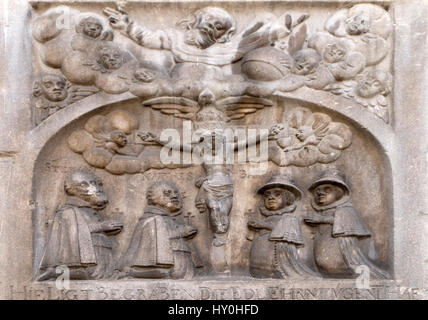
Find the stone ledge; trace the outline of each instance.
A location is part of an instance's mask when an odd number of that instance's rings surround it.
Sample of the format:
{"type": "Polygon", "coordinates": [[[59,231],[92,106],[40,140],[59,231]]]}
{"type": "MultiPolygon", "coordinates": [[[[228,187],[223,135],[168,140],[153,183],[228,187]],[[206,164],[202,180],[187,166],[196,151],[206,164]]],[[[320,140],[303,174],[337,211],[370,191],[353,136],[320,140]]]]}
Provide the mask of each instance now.
{"type": "Polygon", "coordinates": [[[133,280],[111,281],[72,281],[68,289],[58,290],[54,281],[39,283],[33,283],[29,285],[12,285],[2,289],[8,299],[27,300],[173,300],[385,300],[408,299],[415,300],[424,299],[426,293],[424,289],[400,286],[399,281],[391,280],[373,280],[370,284],[370,288],[358,288],[354,279],[341,280],[299,281],[289,281],[277,279],[269,279],[259,280],[250,278],[215,280],[206,278],[187,281],[183,280],[133,280]]]}

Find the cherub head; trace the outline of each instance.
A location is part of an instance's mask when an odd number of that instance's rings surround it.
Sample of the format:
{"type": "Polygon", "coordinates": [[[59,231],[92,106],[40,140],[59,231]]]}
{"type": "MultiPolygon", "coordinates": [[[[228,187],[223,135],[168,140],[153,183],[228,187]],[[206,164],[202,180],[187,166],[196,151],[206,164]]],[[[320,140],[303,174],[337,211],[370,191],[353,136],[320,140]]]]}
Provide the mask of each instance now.
{"type": "Polygon", "coordinates": [[[148,83],[152,82],[156,79],[158,75],[156,71],[154,70],[149,69],[147,68],[141,67],[135,71],[134,75],[135,79],[141,82],[148,83]]]}
{"type": "Polygon", "coordinates": [[[64,183],[64,188],[67,195],[76,197],[81,199],[89,203],[93,209],[100,210],[104,209],[108,203],[108,197],[104,192],[102,188],[102,183],[100,179],[92,173],[83,171],[76,171],[67,176],[64,183]]]}
{"type": "Polygon", "coordinates": [[[269,179],[268,182],[258,189],[256,193],[262,194],[263,198],[263,203],[266,209],[270,211],[275,211],[280,210],[286,207],[292,206],[296,201],[302,197],[302,193],[299,188],[295,184],[293,179],[287,176],[281,175],[277,175],[269,179]]]}
{"type": "Polygon", "coordinates": [[[79,24],[76,27],[76,31],[77,33],[81,33],[88,37],[95,39],[101,36],[101,35],[103,31],[103,25],[101,21],[97,18],[93,16],[89,16],[80,20],[79,24]]]}
{"type": "Polygon", "coordinates": [[[323,50],[323,57],[326,62],[331,63],[336,63],[344,60],[347,50],[347,49],[344,45],[339,42],[334,42],[326,45],[323,50]]]}
{"type": "Polygon", "coordinates": [[[347,31],[349,35],[360,35],[369,32],[369,31],[371,24],[371,20],[369,12],[360,11],[353,15],[352,15],[346,19],[346,31],[347,31]]]}
{"type": "Polygon", "coordinates": [[[264,204],[267,210],[274,211],[279,210],[287,206],[289,206],[293,204],[295,200],[293,193],[283,188],[272,188],[264,191],[263,196],[264,204]]]}
{"type": "Polygon", "coordinates": [[[217,7],[207,7],[197,11],[189,17],[178,22],[179,25],[185,28],[186,32],[186,43],[199,47],[203,49],[207,48],[218,42],[219,43],[223,43],[229,41],[230,37],[235,31],[235,24],[234,20],[227,11],[217,7]]]}
{"type": "Polygon", "coordinates": [[[390,93],[392,85],[392,78],[390,74],[386,72],[378,70],[374,70],[372,71],[368,71],[360,75],[357,79],[356,93],[361,97],[366,98],[371,98],[379,94],[386,96],[390,93]]]}
{"type": "Polygon", "coordinates": [[[314,201],[317,206],[324,207],[329,206],[342,199],[344,196],[349,194],[349,188],[346,182],[346,178],[344,174],[337,170],[328,170],[323,172],[319,178],[311,185],[310,190],[313,195],[314,201]]]}
{"type": "Polygon", "coordinates": [[[303,114],[292,114],[290,120],[290,127],[295,129],[295,137],[301,142],[306,141],[310,136],[314,135],[318,137],[323,137],[327,133],[328,127],[331,121],[328,117],[323,114],[317,113],[312,114],[306,114],[306,116],[303,114]],[[302,118],[299,117],[302,116],[302,118]]]}
{"type": "Polygon", "coordinates": [[[33,89],[33,93],[35,97],[39,97],[43,95],[46,99],[53,102],[57,102],[62,101],[66,99],[68,95],[68,91],[67,82],[65,78],[59,75],[49,74],[41,76],[38,80],[35,81],[33,89]]]}
{"type": "Polygon", "coordinates": [[[182,208],[182,198],[177,186],[173,183],[169,181],[161,181],[153,183],[148,189],[146,196],[148,205],[159,207],[171,213],[174,213],[178,211],[182,208]]]}
{"type": "Polygon", "coordinates": [[[295,135],[298,139],[299,141],[304,142],[307,138],[313,134],[314,134],[314,130],[313,130],[312,126],[307,125],[303,125],[299,127],[296,134],[295,135]]]}
{"type": "Polygon", "coordinates": [[[111,141],[115,143],[117,146],[121,148],[126,146],[127,144],[127,136],[123,132],[119,130],[115,130],[110,133],[110,137],[111,141]]]}
{"type": "Polygon", "coordinates": [[[103,68],[107,70],[116,70],[120,68],[124,63],[124,57],[122,51],[118,48],[109,46],[105,46],[100,48],[99,49],[97,59],[97,63],[103,68]]]}
{"type": "Polygon", "coordinates": [[[313,49],[303,49],[296,52],[293,57],[294,61],[294,65],[292,67],[292,73],[299,75],[307,75],[313,72],[318,66],[321,60],[321,58],[317,51],[313,49]]]}

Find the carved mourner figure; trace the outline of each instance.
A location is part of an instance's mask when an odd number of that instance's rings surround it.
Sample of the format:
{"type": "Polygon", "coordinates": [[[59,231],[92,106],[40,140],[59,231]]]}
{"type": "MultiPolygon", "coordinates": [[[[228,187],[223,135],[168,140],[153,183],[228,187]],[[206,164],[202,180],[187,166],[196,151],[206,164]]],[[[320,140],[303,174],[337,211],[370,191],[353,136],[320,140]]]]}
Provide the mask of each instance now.
{"type": "Polygon", "coordinates": [[[55,216],[42,260],[39,268],[44,273],[37,279],[40,281],[47,280],[57,277],[55,268],[65,264],[70,270],[70,279],[100,279],[112,276],[113,270],[112,243],[108,236],[120,233],[123,227],[122,222],[110,220],[103,220],[98,211],[103,210],[108,203],[108,199],[102,188],[102,183],[94,174],[77,170],[66,178],[64,186],[68,198],[66,202],[57,212],[55,216]]]}
{"type": "Polygon", "coordinates": [[[250,272],[253,277],[288,278],[309,278],[320,277],[317,272],[310,269],[300,258],[298,252],[298,248],[304,246],[304,239],[302,234],[300,222],[295,212],[299,202],[302,197],[302,193],[289,176],[278,175],[273,177],[256,191],[263,196],[263,203],[259,208],[259,213],[263,218],[253,218],[249,220],[248,227],[257,232],[255,236],[252,240],[252,245],[250,253],[250,272]]]}
{"type": "Polygon", "coordinates": [[[313,225],[318,225],[318,233],[314,243],[314,254],[316,263],[322,272],[332,276],[356,275],[356,268],[363,265],[368,267],[372,278],[387,278],[389,274],[379,268],[371,261],[366,257],[361,248],[359,241],[372,235],[365,225],[360,215],[354,208],[350,200],[350,190],[346,182],[346,178],[340,171],[334,170],[327,170],[313,183],[310,189],[313,194],[313,199],[312,206],[319,213],[314,213],[310,214],[304,219],[306,223],[313,225]]]}
{"type": "Polygon", "coordinates": [[[174,183],[167,181],[153,183],[147,190],[147,206],[136,227],[128,249],[123,259],[122,268],[125,276],[140,278],[181,278],[188,279],[192,278],[194,270],[194,265],[198,263],[196,252],[192,252],[186,240],[195,236],[198,229],[184,223],[182,215],[182,199],[179,191],[177,187],[174,183]]]}

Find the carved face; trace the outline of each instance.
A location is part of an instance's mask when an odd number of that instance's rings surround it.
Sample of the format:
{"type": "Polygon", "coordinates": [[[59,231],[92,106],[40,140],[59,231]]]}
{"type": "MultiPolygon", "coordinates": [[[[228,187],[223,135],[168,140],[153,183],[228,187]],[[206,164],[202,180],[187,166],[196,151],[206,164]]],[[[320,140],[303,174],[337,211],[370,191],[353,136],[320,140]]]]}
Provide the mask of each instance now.
{"type": "Polygon", "coordinates": [[[288,190],[281,188],[277,187],[275,188],[268,189],[264,191],[263,196],[265,206],[268,210],[273,211],[279,210],[294,203],[295,199],[294,194],[288,190]]]}
{"type": "Polygon", "coordinates": [[[316,187],[313,191],[315,203],[320,206],[326,206],[331,204],[337,201],[342,198],[344,193],[342,189],[339,187],[335,185],[326,183],[327,184],[322,184],[316,187]]]}
{"type": "Polygon", "coordinates": [[[384,93],[386,90],[386,88],[384,84],[380,78],[374,73],[367,73],[359,80],[356,89],[358,95],[365,98],[370,98],[375,96],[378,94],[384,93]]]}
{"type": "Polygon", "coordinates": [[[108,199],[102,188],[102,183],[99,178],[94,175],[90,173],[82,172],[74,172],[66,181],[65,186],[66,194],[77,197],[89,203],[93,208],[97,210],[101,210],[105,208],[108,203],[108,199]]]}
{"type": "Polygon", "coordinates": [[[100,52],[98,59],[97,58],[98,63],[108,70],[116,70],[120,68],[123,64],[123,56],[120,50],[115,48],[102,48],[100,52]]]}
{"type": "Polygon", "coordinates": [[[325,47],[323,55],[324,60],[328,62],[329,63],[335,63],[343,60],[345,56],[346,52],[346,48],[343,46],[337,43],[332,43],[334,44],[329,44],[325,47]]]}
{"type": "Polygon", "coordinates": [[[160,207],[172,213],[177,211],[181,209],[182,205],[182,201],[181,196],[177,188],[171,185],[166,183],[162,183],[155,187],[151,192],[149,202],[152,205],[160,207]]]}
{"type": "Polygon", "coordinates": [[[349,17],[346,21],[346,29],[349,35],[358,35],[366,33],[369,31],[371,23],[369,14],[362,12],[357,15],[349,17]]]}
{"type": "Polygon", "coordinates": [[[196,19],[188,33],[187,36],[186,42],[200,47],[204,49],[209,47],[217,42],[222,42],[221,39],[230,31],[233,26],[233,21],[231,16],[223,9],[212,7],[207,7],[196,12],[195,15],[196,19]]]}
{"type": "Polygon", "coordinates": [[[200,15],[199,19],[195,27],[200,30],[208,36],[211,40],[215,41],[219,39],[232,27],[232,23],[231,19],[229,15],[223,12],[215,10],[206,12],[200,15]]]}
{"type": "Polygon", "coordinates": [[[111,134],[111,139],[117,146],[121,147],[125,147],[127,144],[127,137],[123,132],[118,130],[119,131],[113,131],[111,134]]]}
{"type": "Polygon", "coordinates": [[[47,75],[42,77],[40,85],[44,93],[45,98],[50,101],[55,102],[63,101],[67,98],[68,94],[66,81],[63,77],[55,75],[47,75]]]}
{"type": "Polygon", "coordinates": [[[219,128],[224,128],[226,123],[225,115],[214,107],[208,106],[210,107],[205,107],[200,111],[196,114],[195,121],[195,129],[203,129],[207,130],[212,131],[219,128]]]}
{"type": "Polygon", "coordinates": [[[93,17],[89,17],[84,19],[80,22],[82,29],[83,34],[91,38],[97,38],[101,35],[103,28],[102,23],[97,18],[93,17]]]}
{"type": "Polygon", "coordinates": [[[157,78],[158,74],[155,70],[151,70],[146,68],[139,68],[134,74],[135,79],[137,79],[137,80],[145,83],[149,83],[152,82],[157,78]]]}
{"type": "Polygon", "coordinates": [[[294,64],[292,68],[292,72],[295,74],[300,75],[307,75],[314,71],[315,69],[318,65],[320,61],[320,57],[319,55],[315,50],[311,49],[305,49],[298,51],[294,56],[294,64]]]}
{"type": "Polygon", "coordinates": [[[295,135],[301,142],[305,141],[307,138],[313,134],[313,130],[311,126],[300,126],[296,134],[295,135]]]}

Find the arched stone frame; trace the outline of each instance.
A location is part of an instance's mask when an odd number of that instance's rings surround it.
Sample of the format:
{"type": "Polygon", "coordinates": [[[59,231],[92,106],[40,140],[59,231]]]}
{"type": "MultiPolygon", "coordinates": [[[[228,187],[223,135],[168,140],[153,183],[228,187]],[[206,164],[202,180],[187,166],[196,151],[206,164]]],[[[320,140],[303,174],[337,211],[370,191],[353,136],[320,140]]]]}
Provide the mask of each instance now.
{"type": "MultiPolygon", "coordinates": [[[[394,120],[391,125],[393,134],[382,140],[390,147],[387,156],[390,160],[394,193],[393,202],[394,236],[393,234],[395,276],[403,285],[421,288],[426,287],[427,248],[426,223],[427,219],[426,208],[426,170],[425,144],[427,111],[426,95],[424,90],[427,86],[427,78],[423,66],[426,66],[426,44],[414,35],[423,35],[426,29],[426,6],[417,0],[379,2],[389,5],[395,21],[394,28],[394,74],[395,78],[394,91],[394,120]],[[413,80],[411,88],[408,87],[409,75],[413,80]]],[[[30,22],[31,9],[28,1],[1,1],[1,11],[14,18],[15,23],[10,26],[8,34],[2,34],[8,49],[0,65],[7,70],[7,78],[1,79],[0,83],[5,89],[5,98],[0,105],[5,108],[7,115],[1,127],[5,134],[1,147],[19,151],[7,167],[12,173],[2,181],[2,188],[9,199],[2,205],[1,240],[0,250],[2,254],[0,276],[2,285],[5,289],[1,296],[7,298],[20,298],[24,297],[22,287],[30,284],[31,277],[32,235],[30,231],[32,227],[31,212],[33,205],[31,201],[31,174],[35,158],[35,154],[26,155],[22,148],[28,145],[26,132],[30,132],[30,103],[27,96],[31,93],[31,78],[24,75],[31,69],[31,58],[29,52],[31,41],[27,33],[27,26],[30,22]],[[19,51],[19,59],[8,59],[19,51]],[[8,288],[13,284],[19,284],[18,288],[12,289],[8,288]]],[[[334,1],[328,4],[337,5],[334,1]]]]}
{"type": "MultiPolygon", "coordinates": [[[[319,111],[327,110],[344,118],[350,123],[354,124],[355,129],[365,132],[365,134],[376,147],[383,160],[386,174],[383,181],[389,181],[391,175],[390,164],[390,160],[387,156],[392,148],[392,141],[393,133],[390,126],[387,125],[379,119],[370,116],[369,111],[359,105],[348,100],[319,91],[303,88],[289,94],[279,93],[275,93],[272,99],[289,99],[297,102],[303,105],[310,105],[319,111]]],[[[54,114],[39,126],[33,129],[28,137],[28,155],[32,152],[33,160],[34,160],[32,169],[34,180],[37,176],[37,160],[43,153],[44,146],[48,144],[61,130],[89,113],[94,112],[108,106],[115,105],[132,101],[138,102],[139,99],[128,93],[117,95],[111,95],[100,93],[76,103],[54,114]]],[[[392,270],[393,255],[392,230],[392,222],[388,221],[389,226],[388,235],[381,235],[388,238],[388,269],[392,270]]],[[[383,191],[386,195],[386,204],[387,216],[391,218],[393,211],[392,196],[393,192],[391,187],[383,191]]],[[[34,253],[37,248],[37,254],[33,255],[34,263],[33,275],[37,272],[37,265],[43,246],[40,245],[38,240],[33,245],[34,253]]],[[[33,227],[44,223],[38,220],[37,209],[37,205],[33,215],[33,227]]],[[[39,230],[33,229],[33,240],[44,238],[47,235],[41,235],[39,230]]],[[[36,200],[37,189],[33,180],[33,199],[36,200]]]]}

